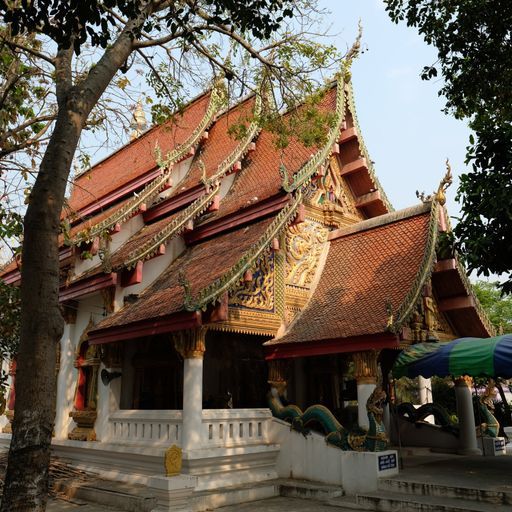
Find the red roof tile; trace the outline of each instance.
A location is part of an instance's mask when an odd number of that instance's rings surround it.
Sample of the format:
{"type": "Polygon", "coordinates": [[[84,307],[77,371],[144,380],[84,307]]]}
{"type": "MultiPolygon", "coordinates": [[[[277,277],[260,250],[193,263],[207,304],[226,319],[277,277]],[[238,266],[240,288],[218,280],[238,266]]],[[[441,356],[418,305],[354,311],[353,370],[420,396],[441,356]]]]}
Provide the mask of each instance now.
{"type": "MultiPolygon", "coordinates": [[[[274,196],[281,191],[282,183],[282,178],[279,171],[280,165],[283,164],[291,175],[299,170],[318,149],[311,147],[306,147],[295,139],[291,138],[287,147],[282,150],[278,149],[275,144],[275,135],[263,129],[256,142],[256,151],[250,155],[244,168],[236,179],[234,184],[227,196],[222,201],[218,216],[223,216],[243,208],[255,202],[274,196]]],[[[319,110],[326,111],[334,111],[336,107],[336,87],[332,87],[326,94],[319,105],[319,110]]]]}
{"type": "Polygon", "coordinates": [[[179,284],[180,274],[184,276],[190,287],[191,296],[195,298],[200,291],[230,270],[262,235],[273,219],[269,218],[262,221],[222,235],[205,243],[196,245],[188,249],[168,267],[152,285],[140,295],[135,303],[126,305],[119,311],[99,324],[96,329],[101,329],[128,324],[142,320],[153,319],[175,313],[183,309],[185,296],[183,286],[179,284]]]}
{"type": "Polygon", "coordinates": [[[318,284],[308,304],[283,336],[270,341],[269,345],[344,338],[385,333],[388,317],[386,305],[390,304],[393,311],[397,311],[404,301],[421,266],[429,237],[430,211],[416,208],[413,215],[393,222],[389,221],[400,216],[398,212],[360,223],[346,230],[347,234],[331,241],[328,256],[318,284]],[[375,226],[377,220],[382,224],[386,219],[389,223],[364,230],[364,226],[375,226]]]}
{"type": "Polygon", "coordinates": [[[153,128],[92,168],[91,170],[78,177],[75,181],[73,192],[69,202],[69,207],[74,211],[78,211],[133,180],[156,168],[155,155],[155,147],[157,142],[163,155],[180,144],[184,143],[203,118],[209,103],[210,92],[201,96],[186,107],[182,114],[167,123],[153,128]]]}

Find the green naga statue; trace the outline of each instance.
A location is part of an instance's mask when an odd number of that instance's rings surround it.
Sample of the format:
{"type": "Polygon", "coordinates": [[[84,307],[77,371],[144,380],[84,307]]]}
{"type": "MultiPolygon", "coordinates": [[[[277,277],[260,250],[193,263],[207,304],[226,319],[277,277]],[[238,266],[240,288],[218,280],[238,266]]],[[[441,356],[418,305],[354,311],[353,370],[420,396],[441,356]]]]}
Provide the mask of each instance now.
{"type": "Polygon", "coordinates": [[[268,395],[269,406],[274,416],[291,424],[292,429],[299,431],[305,435],[309,433],[308,425],[319,425],[325,435],[326,442],[343,450],[362,451],[382,451],[388,448],[389,442],[383,421],[383,404],[386,398],[386,393],[378,386],[370,396],[366,405],[369,422],[369,430],[360,429],[353,431],[349,431],[343,427],[328,408],[319,404],[308,407],[304,412],[296,405],[288,405],[284,406],[275,387],[268,395]]]}

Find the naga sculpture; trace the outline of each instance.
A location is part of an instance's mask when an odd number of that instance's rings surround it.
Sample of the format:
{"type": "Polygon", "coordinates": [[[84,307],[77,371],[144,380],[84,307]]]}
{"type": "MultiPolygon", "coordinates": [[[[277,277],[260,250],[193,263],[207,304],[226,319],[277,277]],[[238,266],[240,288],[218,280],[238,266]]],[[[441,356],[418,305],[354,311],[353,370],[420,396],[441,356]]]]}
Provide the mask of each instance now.
{"type": "Polygon", "coordinates": [[[269,406],[274,416],[291,424],[291,428],[307,435],[309,431],[308,426],[319,425],[325,435],[326,442],[343,450],[362,451],[382,451],[388,448],[389,442],[383,421],[383,403],[387,394],[380,388],[376,388],[368,399],[366,406],[369,420],[369,430],[361,429],[350,431],[343,427],[328,408],[319,404],[308,407],[304,412],[296,405],[288,405],[284,406],[275,388],[268,395],[269,406]]]}
{"type": "MultiPolygon", "coordinates": [[[[460,435],[458,424],[453,421],[446,410],[440,405],[433,403],[428,403],[416,408],[410,403],[406,402],[396,406],[396,412],[398,416],[414,424],[419,425],[430,415],[434,416],[435,424],[445,431],[450,432],[456,436],[460,435]]],[[[494,408],[493,400],[496,394],[494,382],[491,379],[483,394],[479,397],[474,397],[473,402],[476,422],[477,435],[482,436],[497,437],[499,432],[499,422],[493,414],[494,408]]]]}
{"type": "Polygon", "coordinates": [[[495,383],[491,378],[488,383],[483,394],[479,397],[474,397],[474,403],[476,416],[478,421],[481,422],[477,427],[477,435],[481,436],[498,437],[499,430],[500,426],[498,421],[493,414],[494,410],[494,400],[496,396],[495,383]],[[477,414],[479,410],[480,415],[477,414]]]}

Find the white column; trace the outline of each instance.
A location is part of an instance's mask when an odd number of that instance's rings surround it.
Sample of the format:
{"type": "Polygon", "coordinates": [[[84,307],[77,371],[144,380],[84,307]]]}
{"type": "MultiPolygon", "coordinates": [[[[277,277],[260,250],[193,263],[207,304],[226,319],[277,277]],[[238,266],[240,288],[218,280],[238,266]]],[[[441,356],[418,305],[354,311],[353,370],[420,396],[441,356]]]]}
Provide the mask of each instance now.
{"type": "Polygon", "coordinates": [[[420,404],[421,405],[432,402],[431,379],[427,379],[419,375],[418,381],[420,404]]]}
{"type": "Polygon", "coordinates": [[[458,453],[462,455],[481,455],[481,450],[477,447],[476,427],[475,429],[473,406],[471,389],[468,386],[468,381],[464,378],[460,378],[456,380],[455,389],[457,408],[457,413],[459,421],[459,444],[458,453]]]}
{"type": "Polygon", "coordinates": [[[358,418],[358,423],[361,428],[369,429],[369,421],[366,406],[368,399],[375,389],[377,380],[377,360],[378,352],[373,349],[368,351],[353,353],[354,369],[354,374],[356,378],[357,384],[358,418]]]}
{"type": "Polygon", "coordinates": [[[182,447],[183,451],[188,451],[201,446],[202,417],[203,385],[203,357],[199,358],[188,358],[184,359],[183,407],[182,420],[182,447]]]}
{"type": "Polygon", "coordinates": [[[109,384],[105,385],[101,379],[101,370],[106,369],[110,372],[121,372],[121,368],[117,366],[115,367],[106,367],[104,363],[101,363],[98,372],[98,392],[97,415],[95,426],[96,437],[98,441],[107,442],[111,441],[111,431],[109,418],[111,413],[119,410],[122,376],[111,380],[109,384]]]}
{"type": "Polygon", "coordinates": [[[57,378],[56,417],[54,430],[56,439],[66,439],[72,422],[69,414],[73,409],[73,403],[76,384],[76,369],[74,368],[75,352],[74,347],[75,327],[75,323],[65,323],[64,332],[60,342],[61,349],[60,360],[60,366],[57,378]]]}
{"type": "Polygon", "coordinates": [[[375,389],[377,384],[373,383],[364,382],[360,383],[358,380],[357,385],[357,390],[358,412],[358,423],[360,427],[367,429],[369,428],[369,424],[368,415],[367,411],[366,406],[368,399],[375,389]]]}
{"type": "Polygon", "coordinates": [[[205,349],[205,344],[206,328],[202,327],[200,328],[187,331],[182,331],[174,335],[174,341],[176,350],[182,355],[184,362],[183,399],[181,446],[184,453],[200,448],[202,444],[202,413],[203,391],[203,360],[205,349]]]}

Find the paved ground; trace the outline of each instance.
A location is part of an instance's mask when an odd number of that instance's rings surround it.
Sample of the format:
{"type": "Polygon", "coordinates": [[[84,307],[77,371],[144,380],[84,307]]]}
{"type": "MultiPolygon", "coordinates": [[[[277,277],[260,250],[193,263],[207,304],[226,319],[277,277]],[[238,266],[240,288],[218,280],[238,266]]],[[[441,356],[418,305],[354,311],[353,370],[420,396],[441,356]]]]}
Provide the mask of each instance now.
{"type": "MultiPolygon", "coordinates": [[[[257,512],[261,511],[270,512],[310,512],[313,510],[316,512],[353,512],[355,510],[329,506],[318,502],[291,498],[278,497],[269,499],[217,509],[220,512],[257,512]]],[[[117,509],[102,507],[98,505],[86,504],[75,504],[61,500],[52,500],[47,508],[47,512],[117,512],[117,509]]]]}

